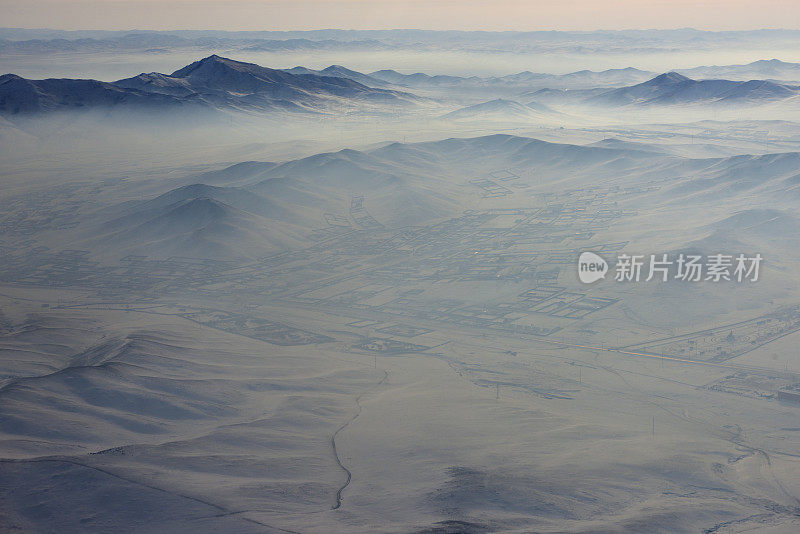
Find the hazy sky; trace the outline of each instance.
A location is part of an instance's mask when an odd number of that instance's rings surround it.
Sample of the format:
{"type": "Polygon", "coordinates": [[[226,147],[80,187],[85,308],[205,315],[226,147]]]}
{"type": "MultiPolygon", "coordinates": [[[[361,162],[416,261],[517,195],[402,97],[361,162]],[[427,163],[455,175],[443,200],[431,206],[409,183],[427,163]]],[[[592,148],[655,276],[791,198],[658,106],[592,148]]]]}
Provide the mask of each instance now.
{"type": "Polygon", "coordinates": [[[6,27],[81,29],[211,29],[246,30],[343,28],[358,29],[413,28],[436,29],[474,29],[497,30],[665,28],[692,27],[702,29],[800,28],[800,0],[496,0],[492,1],[456,0],[0,0],[0,25],[6,27]]]}

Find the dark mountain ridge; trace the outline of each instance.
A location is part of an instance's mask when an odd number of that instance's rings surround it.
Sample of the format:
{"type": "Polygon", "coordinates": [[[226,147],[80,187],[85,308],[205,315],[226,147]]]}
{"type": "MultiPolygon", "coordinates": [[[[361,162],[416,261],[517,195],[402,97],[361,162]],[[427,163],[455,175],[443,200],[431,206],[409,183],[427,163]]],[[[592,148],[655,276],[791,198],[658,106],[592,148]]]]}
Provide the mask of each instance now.
{"type": "Polygon", "coordinates": [[[185,109],[186,105],[213,110],[243,110],[261,112],[278,110],[289,111],[322,112],[331,104],[411,104],[417,97],[408,93],[373,88],[345,77],[314,74],[296,74],[212,55],[169,74],[145,73],[111,83],[93,80],[56,79],[30,80],[11,74],[0,77],[0,114],[9,115],[32,114],[56,111],[102,108],[162,109],[166,107],[185,109]]]}

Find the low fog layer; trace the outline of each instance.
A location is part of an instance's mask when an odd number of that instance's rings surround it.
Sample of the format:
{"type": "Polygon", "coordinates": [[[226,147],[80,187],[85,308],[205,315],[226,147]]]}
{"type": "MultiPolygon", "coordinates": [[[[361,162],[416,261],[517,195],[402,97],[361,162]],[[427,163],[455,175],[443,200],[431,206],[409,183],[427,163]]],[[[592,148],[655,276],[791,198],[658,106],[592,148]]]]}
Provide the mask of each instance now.
{"type": "MultiPolygon", "coordinates": [[[[800,322],[800,160],[796,63],[734,59],[727,66],[695,68],[682,62],[650,70],[639,63],[584,72],[496,76],[478,68],[461,76],[388,64],[367,70],[342,59],[325,64],[249,63],[243,47],[312,37],[336,52],[361,40],[378,40],[393,54],[412,44],[462,49],[467,36],[408,32],[295,35],[32,33],[0,30],[4,48],[31,55],[31,39],[76,38],[73,61],[99,42],[118,41],[120,56],[159,43],[171,59],[211,39],[178,65],[158,61],[106,78],[87,71],[68,80],[24,73],[0,78],[0,250],[0,530],[79,532],[134,530],[153,532],[731,532],[799,530],[800,358],[795,350],[800,322]],[[662,280],[616,281],[614,274],[623,255],[761,256],[758,280],[662,280]],[[610,273],[590,285],[579,281],[578,257],[587,250],[608,261],[610,273]],[[205,48],[222,43],[239,53],[214,56],[205,48]]],[[[690,31],[528,35],[519,47],[577,48],[616,39],[645,47],[690,49],[694,41],[791,44],[795,33],[707,34],[690,31]]],[[[478,44],[502,49],[509,42],[494,33],[478,44]]],[[[30,72],[48,70],[48,61],[31,62],[30,72]]]]}

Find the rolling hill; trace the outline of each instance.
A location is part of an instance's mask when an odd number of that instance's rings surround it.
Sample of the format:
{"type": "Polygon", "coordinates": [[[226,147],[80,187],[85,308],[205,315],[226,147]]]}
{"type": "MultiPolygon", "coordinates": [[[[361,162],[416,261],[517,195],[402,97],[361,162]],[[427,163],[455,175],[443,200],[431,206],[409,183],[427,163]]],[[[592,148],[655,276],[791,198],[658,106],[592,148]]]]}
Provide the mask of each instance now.
{"type": "Polygon", "coordinates": [[[558,113],[545,106],[535,103],[527,105],[512,100],[496,99],[490,101],[462,108],[444,115],[440,118],[447,120],[464,121],[462,120],[508,122],[535,122],[554,118],[558,113]]]}

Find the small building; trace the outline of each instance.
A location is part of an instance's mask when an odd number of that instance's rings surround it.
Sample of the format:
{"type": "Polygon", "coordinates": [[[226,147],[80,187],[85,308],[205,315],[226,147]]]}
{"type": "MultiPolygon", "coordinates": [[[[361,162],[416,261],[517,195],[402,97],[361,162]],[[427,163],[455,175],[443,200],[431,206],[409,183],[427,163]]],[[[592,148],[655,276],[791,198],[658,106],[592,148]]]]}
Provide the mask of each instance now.
{"type": "Polygon", "coordinates": [[[785,387],[778,390],[777,395],[778,400],[799,403],[800,405],[800,383],[795,385],[785,387]]]}

